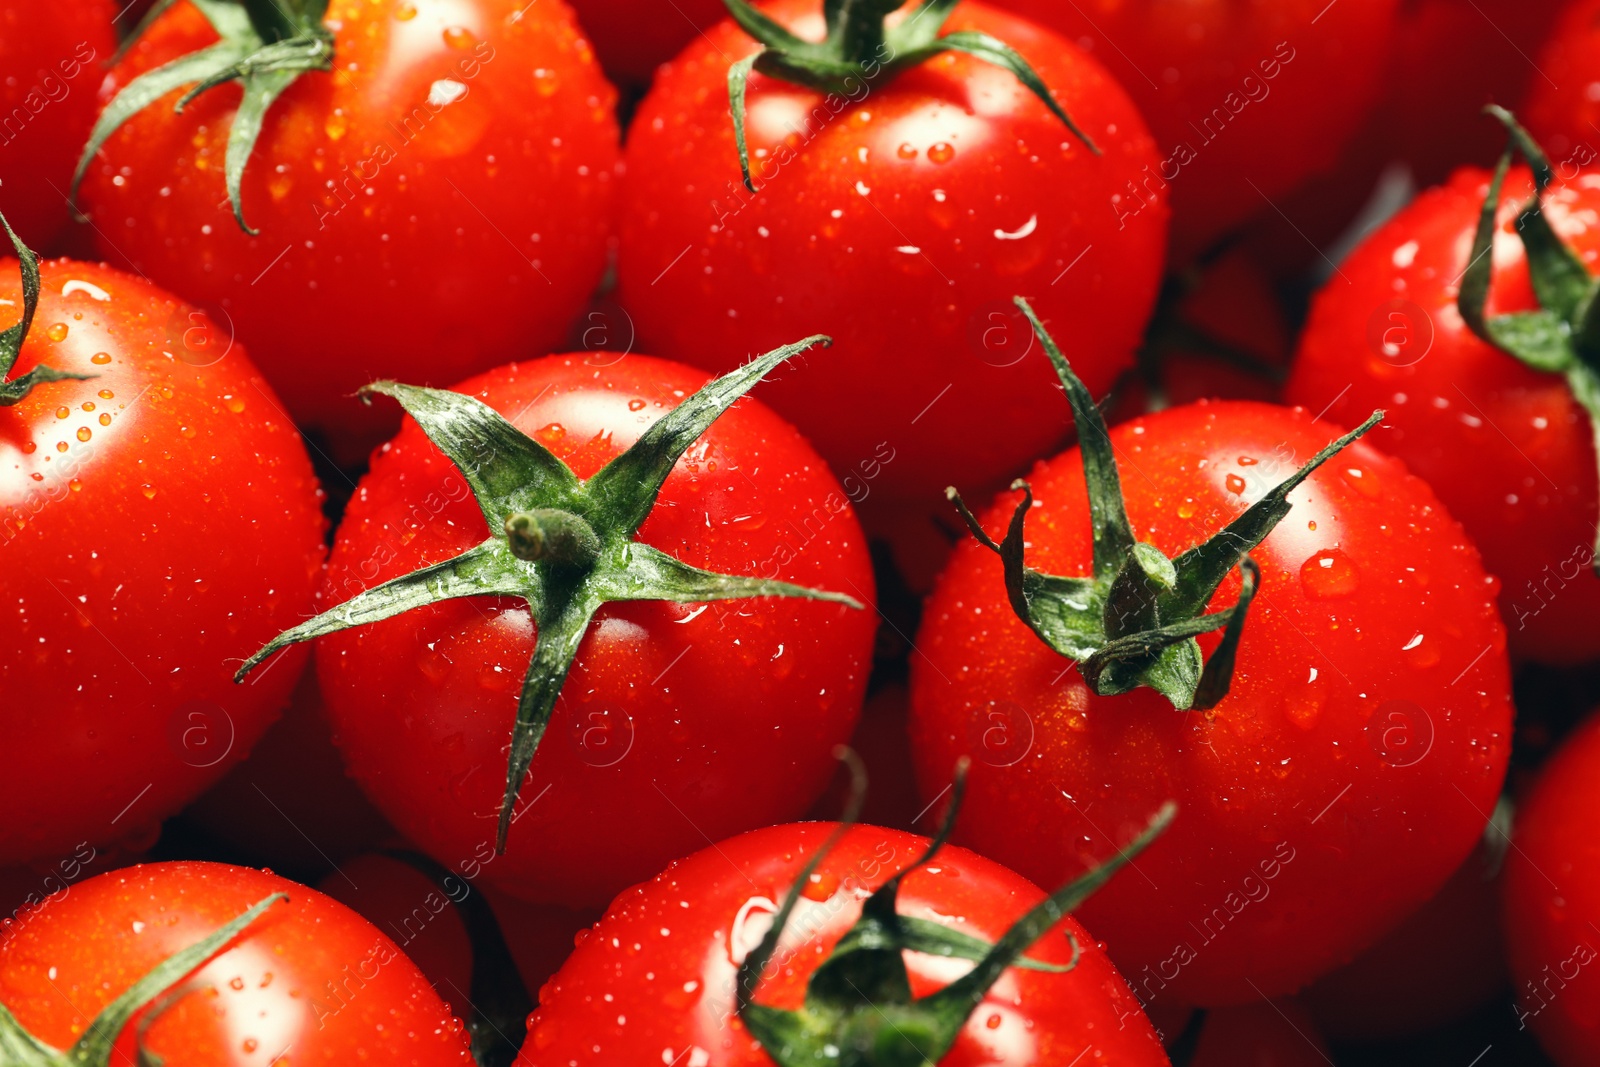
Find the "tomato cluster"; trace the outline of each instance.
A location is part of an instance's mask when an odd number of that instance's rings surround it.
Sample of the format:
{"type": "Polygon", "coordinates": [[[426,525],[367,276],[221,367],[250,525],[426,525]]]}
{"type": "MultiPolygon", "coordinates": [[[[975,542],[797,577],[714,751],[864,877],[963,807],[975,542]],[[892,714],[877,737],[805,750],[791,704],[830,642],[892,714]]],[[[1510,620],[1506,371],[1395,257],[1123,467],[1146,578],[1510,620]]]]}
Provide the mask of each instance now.
{"type": "Polygon", "coordinates": [[[760,1067],[1128,1067],[1404,1063],[1600,1065],[1600,559],[1600,0],[1249,0],[138,0],[0,4],[0,909],[0,1067],[390,1065],[760,1067]]]}

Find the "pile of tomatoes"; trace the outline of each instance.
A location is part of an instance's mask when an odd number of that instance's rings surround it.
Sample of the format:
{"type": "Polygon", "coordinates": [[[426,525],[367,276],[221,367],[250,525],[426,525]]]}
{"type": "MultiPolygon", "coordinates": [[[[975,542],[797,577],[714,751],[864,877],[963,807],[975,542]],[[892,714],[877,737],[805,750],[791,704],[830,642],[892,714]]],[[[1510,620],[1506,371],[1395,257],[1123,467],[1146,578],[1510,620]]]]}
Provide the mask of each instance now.
{"type": "Polygon", "coordinates": [[[393,1065],[756,1067],[1114,1067],[1355,1064],[1600,1065],[1600,128],[1600,0],[759,0],[0,0],[0,998],[0,1067],[393,1065]]]}

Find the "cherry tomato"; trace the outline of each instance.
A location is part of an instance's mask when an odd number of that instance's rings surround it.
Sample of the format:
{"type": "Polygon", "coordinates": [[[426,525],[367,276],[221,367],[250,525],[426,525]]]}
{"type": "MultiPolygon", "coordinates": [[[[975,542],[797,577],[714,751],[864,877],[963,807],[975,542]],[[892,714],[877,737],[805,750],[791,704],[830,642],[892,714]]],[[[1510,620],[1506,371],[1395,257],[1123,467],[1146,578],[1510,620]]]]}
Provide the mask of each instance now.
{"type": "MultiPolygon", "coordinates": [[[[361,786],[401,832],[446,866],[527,899],[594,907],[701,842],[804,813],[833,772],[832,748],[850,737],[862,703],[875,620],[873,610],[774,598],[691,605],[643,602],[604,606],[590,626],[521,791],[522,803],[504,855],[493,855],[495,820],[505,786],[506,750],[535,636],[525,602],[463,598],[320,639],[316,654],[321,685],[347,765],[361,786]]],[[[861,532],[840,485],[801,436],[756,401],[744,401],[724,414],[675,466],[638,538],[695,567],[785,580],[850,596],[870,605],[874,582],[861,532]]],[[[501,368],[458,385],[457,391],[478,396],[587,479],[708,379],[703,372],[649,357],[590,352],[501,368]]],[[[323,596],[328,607],[386,579],[453,557],[488,538],[482,512],[458,470],[408,420],[397,439],[378,453],[340,528],[323,596]]]]}
{"type": "Polygon", "coordinates": [[[1505,829],[1493,821],[1479,846],[1432,900],[1353,962],[1317,980],[1302,997],[1324,1032],[1339,1040],[1370,1041],[1412,1035],[1450,1026],[1500,995],[1509,986],[1500,916],[1500,872],[1506,846],[1505,829]]]}
{"type": "Polygon", "coordinates": [[[1148,169],[1123,175],[1138,190],[1171,188],[1174,256],[1185,261],[1252,216],[1272,211],[1271,203],[1311,176],[1334,165],[1382,90],[1384,66],[1395,27],[1398,0],[1345,0],[1330,7],[1325,0],[1196,0],[1176,4],[1158,0],[1100,0],[1082,5],[1051,0],[997,0],[998,4],[1034,19],[1091,51],[1132,95],[1155,135],[1160,159],[1148,169]]]}
{"type": "Polygon", "coordinates": [[[271,727],[246,759],[182,813],[183,819],[255,864],[310,882],[351,857],[374,847],[394,832],[346,773],[333,739],[314,671],[308,664],[281,719],[271,727]]]}
{"type": "MultiPolygon", "coordinates": [[[[928,604],[912,664],[912,738],[924,797],[934,796],[962,753],[975,760],[958,837],[1044,885],[1060,881],[1161,802],[1174,799],[1180,813],[1172,829],[1080,910],[1143,999],[1223,1007],[1294,991],[1375,940],[1436,891],[1471,850],[1497,797],[1507,763],[1512,712],[1503,630],[1477,553],[1425,484],[1375,448],[1358,441],[1320,468],[1287,497],[1293,509],[1253,552],[1262,576],[1239,643],[1230,693],[1209,711],[1176,712],[1168,699],[1148,687],[1104,698],[1012,613],[997,558],[973,540],[962,542],[928,604]]],[[[1302,411],[1246,402],[1213,402],[1172,409],[1111,429],[1134,536],[1170,556],[1208,539],[1340,434],[1302,411]]],[[[1028,565],[1052,575],[1086,575],[1092,550],[1082,460],[1075,450],[1041,463],[1029,476],[1035,498],[1025,529],[1028,565]]],[[[1004,529],[1018,498],[1006,493],[982,521],[988,530],[1004,529]]],[[[1237,568],[1213,595],[1212,610],[1234,604],[1241,587],[1237,568]]]]}
{"type": "MultiPolygon", "coordinates": [[[[658,1062],[696,1063],[704,1067],[771,1067],[772,1062],[734,1012],[737,967],[765,934],[784,894],[835,824],[810,823],[771,827],[726,840],[672,865],[651,881],[622,893],[546,988],[518,1064],[527,1067],[658,1062]]],[[[1075,969],[1063,974],[1010,968],[977,1006],[940,1067],[1003,1063],[1020,1067],[1068,1064],[1092,1047],[1084,1061],[1127,1067],[1167,1064],[1151,1027],[1105,952],[1073,918],[1028,951],[1028,958],[1060,965],[1072,960],[1071,936],[1082,950],[1075,969]]],[[[778,949],[777,968],[762,984],[756,1001],[790,1009],[800,1006],[808,978],[860,915],[862,899],[922,854],[927,839],[892,830],[858,825],[850,829],[809,880],[778,949]]],[[[992,942],[1044,895],[1019,875],[965,849],[946,847],[933,861],[910,872],[899,893],[898,913],[939,923],[992,942]]],[[[906,953],[913,995],[925,996],[971,969],[966,961],[906,953]]]]}
{"type": "Polygon", "coordinates": [[[723,0],[675,0],[671,3],[657,3],[652,0],[570,0],[608,75],[625,87],[648,87],[657,66],[669,60],[698,35],[705,33],[728,15],[723,0]]]}
{"type": "MultiPolygon", "coordinates": [[[[222,160],[240,90],[232,84],[209,90],[174,115],[169,97],[140,112],[106,143],[82,189],[106,258],[131,266],[218,313],[255,352],[298,423],[329,436],[340,460],[357,460],[396,426],[393,407],[364,409],[351,394],[377,377],[442,384],[521,355],[541,355],[557,346],[603,271],[618,150],[613,94],[565,5],[514,0],[336,0],[329,7],[336,72],[303,75],[272,107],[244,175],[243,213],[260,236],[242,233],[227,203],[222,160]]],[[[214,41],[216,34],[189,4],[179,4],[160,20],[113,73],[111,86],[214,41]]]]}
{"type": "MultiPolygon", "coordinates": [[[[141,279],[104,267],[58,259],[41,265],[43,295],[15,372],[43,364],[93,378],[42,383],[15,406],[0,407],[0,517],[8,621],[0,631],[0,732],[13,756],[0,780],[0,862],[66,858],[83,842],[101,846],[150,826],[198,796],[246,754],[283,706],[305,657],[289,656],[248,687],[231,684],[232,668],[262,642],[311,609],[324,553],[320,492],[302,443],[244,349],[201,312],[141,279]]],[[[23,307],[16,260],[0,261],[0,307],[23,307]]]]}
{"type": "Polygon", "coordinates": [[[1504,916],[1507,948],[1517,1001],[1515,1009],[1520,1026],[1532,1029],[1553,1059],[1564,1067],[1581,1067],[1600,1062],[1600,1034],[1594,1022],[1600,1015],[1600,940],[1593,927],[1600,919],[1600,851],[1592,832],[1592,813],[1600,802],[1600,717],[1591,715],[1550,761],[1518,809],[1504,876],[1504,916]]]}
{"type": "Polygon", "coordinates": [[[1323,1067],[1333,1061],[1309,1012],[1298,1002],[1291,998],[1213,1010],[1207,1013],[1189,1067],[1323,1067]]]}
{"type": "Polygon", "coordinates": [[[1600,103],[1591,98],[1587,88],[1600,78],[1600,5],[1590,0],[1582,0],[1561,6],[1558,21],[1537,56],[1537,73],[1528,80],[1528,93],[1520,112],[1529,129],[1541,140],[1566,179],[1574,177],[1577,169],[1592,164],[1599,156],[1600,136],[1593,124],[1600,119],[1600,103]]]}
{"type": "Polygon", "coordinates": [[[172,990],[130,1021],[117,1040],[110,1062],[133,1065],[140,1045],[167,1067],[255,1067],[268,1063],[347,1064],[361,1060],[414,1067],[472,1067],[461,1025],[412,964],[385,934],[339,903],[315,891],[265,872],[213,863],[180,862],[142,865],[94,878],[9,925],[0,938],[0,1001],[35,1038],[59,1048],[73,1044],[96,1014],[142,975],[274,894],[287,894],[172,990]]]}
{"type": "Polygon", "coordinates": [[[47,248],[68,221],[67,193],[76,159],[95,119],[101,65],[113,54],[112,5],[99,0],[77,3],[43,4],[22,0],[6,0],[0,4],[0,146],[0,206],[10,223],[33,248],[47,248]]]}
{"type": "MultiPolygon", "coordinates": [[[[1050,368],[1009,299],[1018,291],[1036,296],[1043,311],[1075,321],[1075,355],[1091,388],[1103,391],[1129,362],[1158,287],[1165,236],[1165,196],[1119,214],[1125,181],[1159,160],[1133,104],[1098,63],[1055,35],[974,2],[956,6],[947,29],[988,32],[1021,52],[1103,154],[1095,156],[1011,73],[964,55],[948,54],[895,74],[855,79],[851,97],[826,94],[757,74],[750,81],[747,115],[754,195],[742,186],[726,85],[729,65],[757,48],[736,24],[723,22],[664,69],[638,111],[628,142],[617,295],[646,350],[716,370],[731,370],[749,354],[818,329],[838,339],[829,361],[848,373],[787,372],[762,396],[813,440],[838,472],[894,452],[873,490],[879,500],[935,504],[944,485],[996,482],[1063,440],[1067,425],[1050,368]]],[[[778,0],[762,10],[802,36],[820,36],[824,21],[818,0],[778,0]]]]}
{"type": "MultiPolygon", "coordinates": [[[[1600,501],[1590,420],[1562,376],[1536,371],[1469,332],[1455,303],[1490,175],[1470,167],[1423,195],[1365,241],[1340,265],[1340,274],[1317,295],[1285,396],[1340,423],[1382,406],[1391,429],[1374,440],[1428,482],[1482,551],[1485,566],[1501,580],[1500,603],[1515,654],[1547,662],[1577,662],[1600,654],[1600,630],[1591,624],[1600,606],[1600,581],[1589,571],[1600,501]]],[[[1505,187],[1494,246],[1489,312],[1508,313],[1537,307],[1514,218],[1533,188],[1527,170],[1514,168],[1505,187]]],[[[1600,252],[1600,229],[1593,220],[1600,193],[1582,181],[1554,184],[1544,198],[1550,225],[1584,258],[1600,252]]]]}

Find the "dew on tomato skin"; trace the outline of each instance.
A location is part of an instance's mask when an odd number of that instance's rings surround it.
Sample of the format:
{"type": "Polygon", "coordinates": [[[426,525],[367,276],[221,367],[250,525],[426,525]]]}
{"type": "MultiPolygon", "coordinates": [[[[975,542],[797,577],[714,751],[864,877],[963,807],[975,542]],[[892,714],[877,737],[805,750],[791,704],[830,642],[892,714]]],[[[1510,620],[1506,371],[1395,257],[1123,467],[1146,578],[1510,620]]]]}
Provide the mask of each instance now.
{"type": "Polygon", "coordinates": [[[948,164],[955,156],[955,148],[947,142],[937,142],[928,149],[927,158],[932,162],[938,164],[948,164]]]}
{"type": "Polygon", "coordinates": [[[141,485],[141,491],[146,499],[153,499],[158,491],[154,487],[148,484],[141,485]]]}
{"type": "Polygon", "coordinates": [[[69,332],[69,328],[65,322],[58,322],[50,325],[45,332],[47,337],[54,342],[60,342],[66,339],[69,332]]]}
{"type": "Polygon", "coordinates": [[[58,419],[65,419],[69,417],[71,413],[70,408],[63,406],[59,406],[55,413],[55,417],[58,419]]]}
{"type": "Polygon", "coordinates": [[[1359,585],[1359,572],[1357,566],[1345,553],[1338,549],[1327,549],[1314,554],[1302,564],[1299,574],[1302,586],[1313,599],[1336,599],[1346,597],[1355,592],[1359,585]]]}
{"type": "Polygon", "coordinates": [[[1225,476],[1225,486],[1228,491],[1235,495],[1242,494],[1246,487],[1246,483],[1244,479],[1236,474],[1230,473],[1225,476]]]}

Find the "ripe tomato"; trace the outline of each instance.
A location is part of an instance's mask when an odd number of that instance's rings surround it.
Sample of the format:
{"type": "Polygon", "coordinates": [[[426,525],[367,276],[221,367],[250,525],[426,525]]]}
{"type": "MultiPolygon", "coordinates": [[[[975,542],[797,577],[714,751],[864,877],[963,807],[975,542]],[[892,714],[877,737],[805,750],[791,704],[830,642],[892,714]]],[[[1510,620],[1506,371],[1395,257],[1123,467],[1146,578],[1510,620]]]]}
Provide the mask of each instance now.
{"type": "MultiPolygon", "coordinates": [[[[100,846],[151,825],[195,798],[248,752],[286,700],[304,657],[296,654],[245,688],[230,684],[231,669],[261,642],[311,608],[324,554],[318,487],[299,436],[243,349],[203,314],[148,282],[105,267],[58,259],[41,265],[43,294],[15,371],[46,365],[94,378],[41,383],[13,407],[0,407],[0,532],[3,538],[8,621],[0,629],[0,732],[14,757],[0,780],[0,863],[69,856],[83,841],[100,846]]],[[[23,307],[17,260],[0,261],[0,302],[23,307]]]]}
{"type": "MultiPolygon", "coordinates": [[[[1597,494],[1597,462],[1590,421],[1562,376],[1537,371],[1469,332],[1456,303],[1490,176],[1470,167],[1420,197],[1346,257],[1335,279],[1316,296],[1285,398],[1343,423],[1377,406],[1387,408],[1390,430],[1375,441],[1428,482],[1482,551],[1485,566],[1501,580],[1500,604],[1516,655],[1547,662],[1577,662],[1600,654],[1600,630],[1591,624],[1600,606],[1600,582],[1590,571],[1600,498],[1597,494]]],[[[1517,312],[1537,306],[1515,220],[1533,185],[1526,169],[1512,169],[1498,216],[1488,308],[1491,313],[1517,312]]],[[[1546,215],[1557,233],[1587,260],[1600,252],[1600,229],[1593,220],[1600,192],[1583,179],[1554,185],[1545,195],[1546,215]]]]}
{"type": "MultiPolygon", "coordinates": [[[[1424,483],[1375,448],[1357,441],[1289,494],[1289,515],[1252,551],[1261,575],[1238,648],[1231,689],[1209,712],[1181,712],[1152,688],[1103,697],[1012,613],[999,561],[976,541],[963,542],[929,600],[912,665],[912,738],[924,795],[932,798],[958,755],[975,757],[968,806],[956,836],[1044,885],[1060,879],[1168,797],[1182,812],[1173,828],[1081,910],[1142,998],[1220,1007],[1293,991],[1374,940],[1434,892],[1472,849],[1505,775],[1512,712],[1503,632],[1478,555],[1424,483]]],[[[1112,429],[1133,536],[1170,556],[1209,539],[1339,434],[1303,412],[1249,402],[1213,402],[1167,410],[1112,429]]],[[[1086,575],[1092,552],[1082,458],[1074,450],[1042,463],[1029,475],[1035,501],[1023,530],[1029,566],[1052,575],[1086,575]]],[[[1213,608],[1234,604],[1242,584],[1235,569],[1211,598],[1213,608]]],[[[983,520],[990,531],[1004,526],[1018,500],[1007,493],[983,520]]]]}
{"type": "MultiPolygon", "coordinates": [[[[535,636],[524,601],[469,598],[443,602],[319,640],[318,672],[346,764],[365,791],[401,832],[446,866],[530,900],[595,907],[705,839],[800,815],[821,791],[833,767],[831,748],[849,737],[861,708],[875,621],[873,610],[777,598],[683,605],[656,601],[606,605],[588,628],[527,777],[505,855],[494,856],[495,821],[506,785],[507,746],[535,636]]],[[[803,437],[757,402],[730,408],[675,466],[638,538],[680,560],[720,572],[782,579],[872,602],[873,581],[866,546],[842,488],[803,437]]],[[[479,397],[587,479],[707,380],[702,372],[650,357],[588,353],[511,365],[464,382],[455,391],[479,397]]],[[[323,597],[330,607],[386,580],[453,557],[488,538],[484,516],[460,473],[408,418],[399,436],[378,453],[339,529],[323,597]]]]}
{"type": "MultiPolygon", "coordinates": [[[[638,111],[628,142],[617,295],[648,351],[717,370],[732,369],[750,353],[816,329],[838,338],[834,359],[849,363],[848,376],[790,372],[761,395],[809,436],[841,473],[892,451],[875,488],[878,500],[929,503],[952,478],[968,485],[996,481],[1063,440],[1067,423],[1047,365],[1008,300],[1018,291],[1036,294],[1042,310],[1075,320],[1075,350],[1091,387],[1104,390],[1130,361],[1159,284],[1166,215],[1164,196],[1119,220],[1125,181],[1159,160],[1134,105],[1098,64],[1055,35],[977,3],[956,6],[947,28],[984,31],[1016,47],[1103,153],[1096,157],[1013,74],[965,55],[947,54],[894,74],[856,78],[850,97],[807,89],[757,73],[750,81],[747,113],[754,195],[742,187],[727,87],[729,65],[758,48],[733,22],[723,22],[664,69],[638,111]],[[1002,425],[1006,432],[973,432],[973,427],[1002,425]]],[[[821,36],[823,14],[818,0],[778,0],[762,10],[802,36],[821,36]]]]}
{"type": "Polygon", "coordinates": [[[1158,0],[1099,0],[1081,5],[1050,0],[996,0],[1088,48],[1129,91],[1155,134],[1160,159],[1147,170],[1123,174],[1135,199],[1171,184],[1174,256],[1184,261],[1251,217],[1272,210],[1271,203],[1314,174],[1333,166],[1380,92],[1399,0],[1346,0],[1331,6],[1324,0],[1197,0],[1176,4],[1158,0]]]}
{"type": "Polygon", "coordinates": [[[174,975],[169,990],[121,1027],[109,1056],[89,1064],[133,1064],[141,1046],[166,1067],[254,1067],[264,1063],[347,1064],[362,1059],[408,1067],[472,1067],[461,1026],[414,966],[383,933],[335,900],[269,873],[220,864],[180,862],[138,866],[91,879],[7,926],[0,938],[0,1002],[39,1040],[62,1049],[83,1034],[91,1019],[147,972],[275,894],[285,894],[197,969],[174,975]]]}
{"type": "Polygon", "coordinates": [[[249,862],[310,883],[334,866],[381,843],[394,832],[345,772],[318,687],[314,668],[308,664],[281,719],[269,729],[247,758],[183,812],[180,817],[249,862]]]}
{"type": "MultiPolygon", "coordinates": [[[[544,1067],[672,1061],[704,1067],[770,1067],[773,1063],[735,1012],[735,982],[739,966],[765,935],[784,896],[835,824],[809,823],[760,829],[706,848],[620,896],[546,988],[518,1065],[544,1067]]],[[[938,1061],[941,1067],[1003,1063],[1017,1067],[1069,1064],[1093,1047],[1085,1061],[1127,1067],[1167,1064],[1158,1039],[1102,947],[1070,916],[1026,954],[1031,959],[1059,965],[1072,960],[1074,938],[1082,954],[1070,973],[1045,973],[1013,967],[975,1005],[952,1050],[938,1061]]],[[[777,965],[757,990],[756,1002],[789,1009],[800,1007],[808,979],[860,916],[862,899],[923,854],[928,839],[893,830],[859,825],[850,829],[808,881],[778,949],[777,965]]],[[[1044,895],[1024,878],[973,852],[947,846],[934,860],[913,868],[900,889],[897,912],[993,942],[1044,895]]],[[[965,960],[905,953],[913,995],[924,997],[972,969],[965,960]]]]}
{"type": "Polygon", "coordinates": [[[692,40],[728,16],[723,0],[676,0],[666,4],[645,0],[570,0],[598,58],[609,76],[625,87],[647,87],[658,65],[670,59],[692,40]]]}
{"type": "MultiPolygon", "coordinates": [[[[618,152],[613,93],[563,3],[516,0],[334,0],[328,11],[337,72],[302,75],[271,108],[244,177],[243,213],[260,236],[242,233],[227,204],[222,159],[240,92],[233,84],[207,91],[174,115],[169,96],[138,114],[105,144],[82,189],[106,258],[132,266],[226,317],[255,353],[299,424],[331,436],[339,459],[357,460],[396,425],[392,407],[365,410],[350,396],[379,376],[441,384],[520,355],[542,355],[556,346],[603,272],[618,152]]],[[[113,73],[110,88],[217,39],[208,22],[186,3],[166,13],[113,73]]]]}
{"type": "Polygon", "coordinates": [[[79,3],[41,4],[23,0],[0,1],[0,210],[28,243],[37,248],[48,247],[68,220],[67,193],[74,163],[94,121],[102,64],[113,53],[112,6],[100,0],[79,3]]]}
{"type": "Polygon", "coordinates": [[[1569,179],[1577,168],[1591,164],[1597,157],[1600,138],[1593,124],[1600,120],[1600,101],[1592,99],[1588,88],[1600,79],[1600,5],[1592,0],[1578,0],[1560,8],[1560,17],[1537,57],[1538,74],[1530,79],[1522,113],[1527,126],[1545,145],[1555,161],[1563,164],[1562,176],[1569,179]]]}

